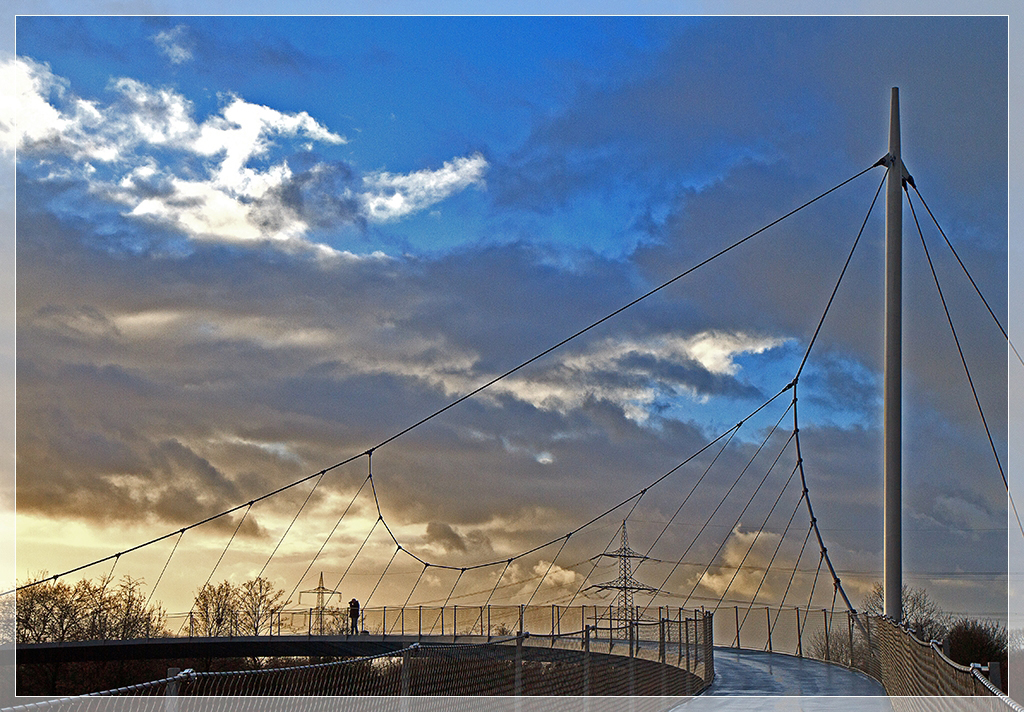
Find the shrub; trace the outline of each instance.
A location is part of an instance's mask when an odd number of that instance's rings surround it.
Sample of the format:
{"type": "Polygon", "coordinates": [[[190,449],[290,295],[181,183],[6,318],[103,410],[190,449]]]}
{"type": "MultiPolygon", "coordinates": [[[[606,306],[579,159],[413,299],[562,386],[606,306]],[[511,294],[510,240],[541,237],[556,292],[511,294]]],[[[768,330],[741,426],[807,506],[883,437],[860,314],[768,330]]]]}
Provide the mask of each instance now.
{"type": "Polygon", "coordinates": [[[1007,631],[1002,625],[996,622],[971,619],[960,619],[953,624],[947,636],[949,655],[951,659],[963,665],[974,663],[986,664],[990,662],[1007,660],[1007,631]]]}

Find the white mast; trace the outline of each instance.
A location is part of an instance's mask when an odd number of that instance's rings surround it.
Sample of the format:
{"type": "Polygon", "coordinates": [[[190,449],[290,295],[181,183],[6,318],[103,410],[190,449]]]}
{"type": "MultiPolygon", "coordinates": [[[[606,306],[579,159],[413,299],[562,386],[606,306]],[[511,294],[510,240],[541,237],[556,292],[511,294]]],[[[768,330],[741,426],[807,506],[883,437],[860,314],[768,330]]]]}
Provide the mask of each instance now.
{"type": "Polygon", "coordinates": [[[902,576],[901,419],[902,393],[901,383],[902,307],[902,187],[905,173],[901,155],[898,87],[892,87],[891,92],[889,143],[889,168],[886,191],[885,326],[884,401],[884,615],[897,621],[902,621],[902,576]]]}

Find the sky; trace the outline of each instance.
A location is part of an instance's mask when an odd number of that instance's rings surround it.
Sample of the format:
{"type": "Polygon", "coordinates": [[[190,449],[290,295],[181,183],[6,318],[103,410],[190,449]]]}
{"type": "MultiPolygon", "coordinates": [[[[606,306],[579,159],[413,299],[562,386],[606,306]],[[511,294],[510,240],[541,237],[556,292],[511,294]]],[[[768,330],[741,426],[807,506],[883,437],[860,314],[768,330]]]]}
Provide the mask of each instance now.
{"type": "MultiPolygon", "coordinates": [[[[17,484],[1,494],[4,508],[17,514],[17,580],[76,567],[232,508],[364,451],[864,169],[885,154],[890,87],[900,87],[904,161],[940,224],[1003,324],[1008,319],[1008,27],[1006,17],[63,17],[26,14],[16,20],[16,51],[0,58],[4,85],[18,87],[0,122],[0,150],[16,171],[16,351],[16,454],[17,484]]],[[[458,567],[506,559],[576,528],[635,494],[755,410],[792,380],[882,177],[880,167],[487,390],[374,452],[373,477],[381,513],[404,547],[427,560],[458,567]]],[[[905,217],[904,556],[906,582],[925,587],[945,610],[1006,619],[1009,579],[1005,490],[908,210],[905,217]]],[[[856,606],[882,573],[881,399],[883,205],[877,205],[798,384],[800,435],[810,494],[829,552],[856,606]]],[[[711,455],[699,457],[647,493],[629,516],[630,545],[681,566],[650,563],[637,577],[667,587],[666,604],[750,597],[760,580],[748,570],[725,586],[779,493],[779,506],[745,564],[766,562],[798,501],[797,484],[782,489],[796,456],[776,434],[702,536],[692,538],[776,421],[791,429],[787,395],[746,422],[688,500],[711,455]],[[743,506],[767,471],[766,484],[746,510],[743,506]]],[[[341,576],[378,515],[364,489],[303,579],[302,574],[367,475],[365,457],[327,474],[295,520],[310,488],[304,485],[186,534],[169,560],[175,538],[119,560],[112,571],[144,578],[170,612],[185,610],[238,524],[238,536],[212,578],[240,581],[262,572],[287,592],[341,576]]],[[[929,247],[1003,467],[1008,460],[1008,370],[1002,336],[918,204],[929,247]]],[[[615,577],[614,563],[589,564],[613,539],[629,506],[610,513],[569,541],[516,561],[496,602],[523,602],[549,567],[538,601],[563,601],[581,586],[615,577]]],[[[379,592],[372,587],[396,546],[376,528],[341,590],[383,606],[403,603],[420,568],[402,556],[379,592]]],[[[430,570],[411,602],[443,600],[453,585],[450,572],[430,570]]],[[[480,602],[500,568],[466,576],[459,601],[480,602]]],[[[780,554],[792,566],[808,519],[800,509],[780,554]]],[[[772,577],[758,599],[777,601],[785,581],[772,577]]],[[[84,572],[95,578],[111,570],[109,562],[84,572]]],[[[817,556],[798,580],[808,588],[817,556]]]]}

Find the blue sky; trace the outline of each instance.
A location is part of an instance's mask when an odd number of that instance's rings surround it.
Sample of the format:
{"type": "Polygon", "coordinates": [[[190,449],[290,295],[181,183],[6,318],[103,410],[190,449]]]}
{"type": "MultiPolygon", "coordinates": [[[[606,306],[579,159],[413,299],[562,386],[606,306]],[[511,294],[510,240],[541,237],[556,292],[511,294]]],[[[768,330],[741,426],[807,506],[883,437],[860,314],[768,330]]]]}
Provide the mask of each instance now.
{"type": "MultiPolygon", "coordinates": [[[[366,448],[870,165],[884,153],[890,86],[901,87],[905,162],[1001,320],[1007,319],[1007,26],[1005,18],[699,18],[22,17],[17,21],[17,56],[5,59],[5,76],[18,76],[20,122],[3,146],[17,155],[18,575],[62,569],[252,498],[366,448]],[[75,546],[54,546],[55,524],[84,532],[75,546]],[[886,56],[899,37],[901,62],[886,56]]],[[[382,504],[421,550],[454,561],[469,551],[500,558],[564,532],[636,490],[755,408],[791,380],[879,181],[879,169],[436,422],[380,452],[382,504]]],[[[909,582],[928,587],[946,608],[988,615],[1005,607],[1006,542],[1004,493],[907,212],[906,528],[934,546],[907,548],[909,582]]],[[[878,206],[801,382],[801,423],[815,508],[856,603],[880,574],[881,214],[878,206]]],[[[1005,345],[931,231],[928,236],[1004,464],[1007,454],[1005,345]]],[[[229,576],[249,576],[286,516],[287,505],[261,514],[229,576]]],[[[332,482],[307,532],[312,536],[360,477],[353,469],[332,482]]],[[[742,433],[726,467],[738,465],[781,410],[742,433]]],[[[668,487],[644,521],[661,521],[687,489],[683,480],[668,487]]],[[[303,554],[297,543],[277,575],[287,589],[303,554]]],[[[191,585],[182,571],[165,594],[176,611],[191,585]]],[[[576,554],[583,560],[604,546],[587,540],[576,554]]]]}

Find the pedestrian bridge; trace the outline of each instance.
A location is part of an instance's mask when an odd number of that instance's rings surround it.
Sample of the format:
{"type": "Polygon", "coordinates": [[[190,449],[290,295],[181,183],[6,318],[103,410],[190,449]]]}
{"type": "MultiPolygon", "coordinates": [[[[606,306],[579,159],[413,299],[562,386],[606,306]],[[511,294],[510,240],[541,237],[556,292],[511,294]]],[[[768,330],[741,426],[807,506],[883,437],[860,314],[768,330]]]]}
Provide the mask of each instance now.
{"type": "MultiPolygon", "coordinates": [[[[698,610],[622,626],[584,626],[581,630],[487,635],[488,630],[435,635],[421,631],[395,634],[181,637],[26,644],[16,646],[18,667],[70,671],[72,666],[151,661],[161,673],[144,682],[79,697],[41,703],[63,709],[70,700],[98,700],[116,696],[177,696],[181,698],[295,696],[386,698],[457,697],[596,697],[626,695],[659,699],[664,706],[650,709],[672,709],[701,693],[710,698],[736,697],[875,698],[880,710],[889,710],[886,696],[949,696],[950,701],[978,695],[970,709],[999,710],[1022,709],[997,691],[998,672],[960,666],[946,659],[933,643],[924,643],[882,618],[864,619],[864,636],[850,618],[827,620],[832,635],[815,635],[816,645],[802,639],[808,629],[799,628],[791,651],[781,653],[789,637],[781,626],[769,627],[773,612],[766,609],[765,632],[775,631],[765,639],[746,629],[728,631],[727,615],[717,627],[714,614],[698,610]],[[713,646],[714,636],[733,645],[713,646]],[[239,670],[238,661],[253,661],[239,670]]],[[[773,621],[799,619],[777,610],[773,621]]],[[[12,650],[0,662],[13,665],[12,650]]]]}

